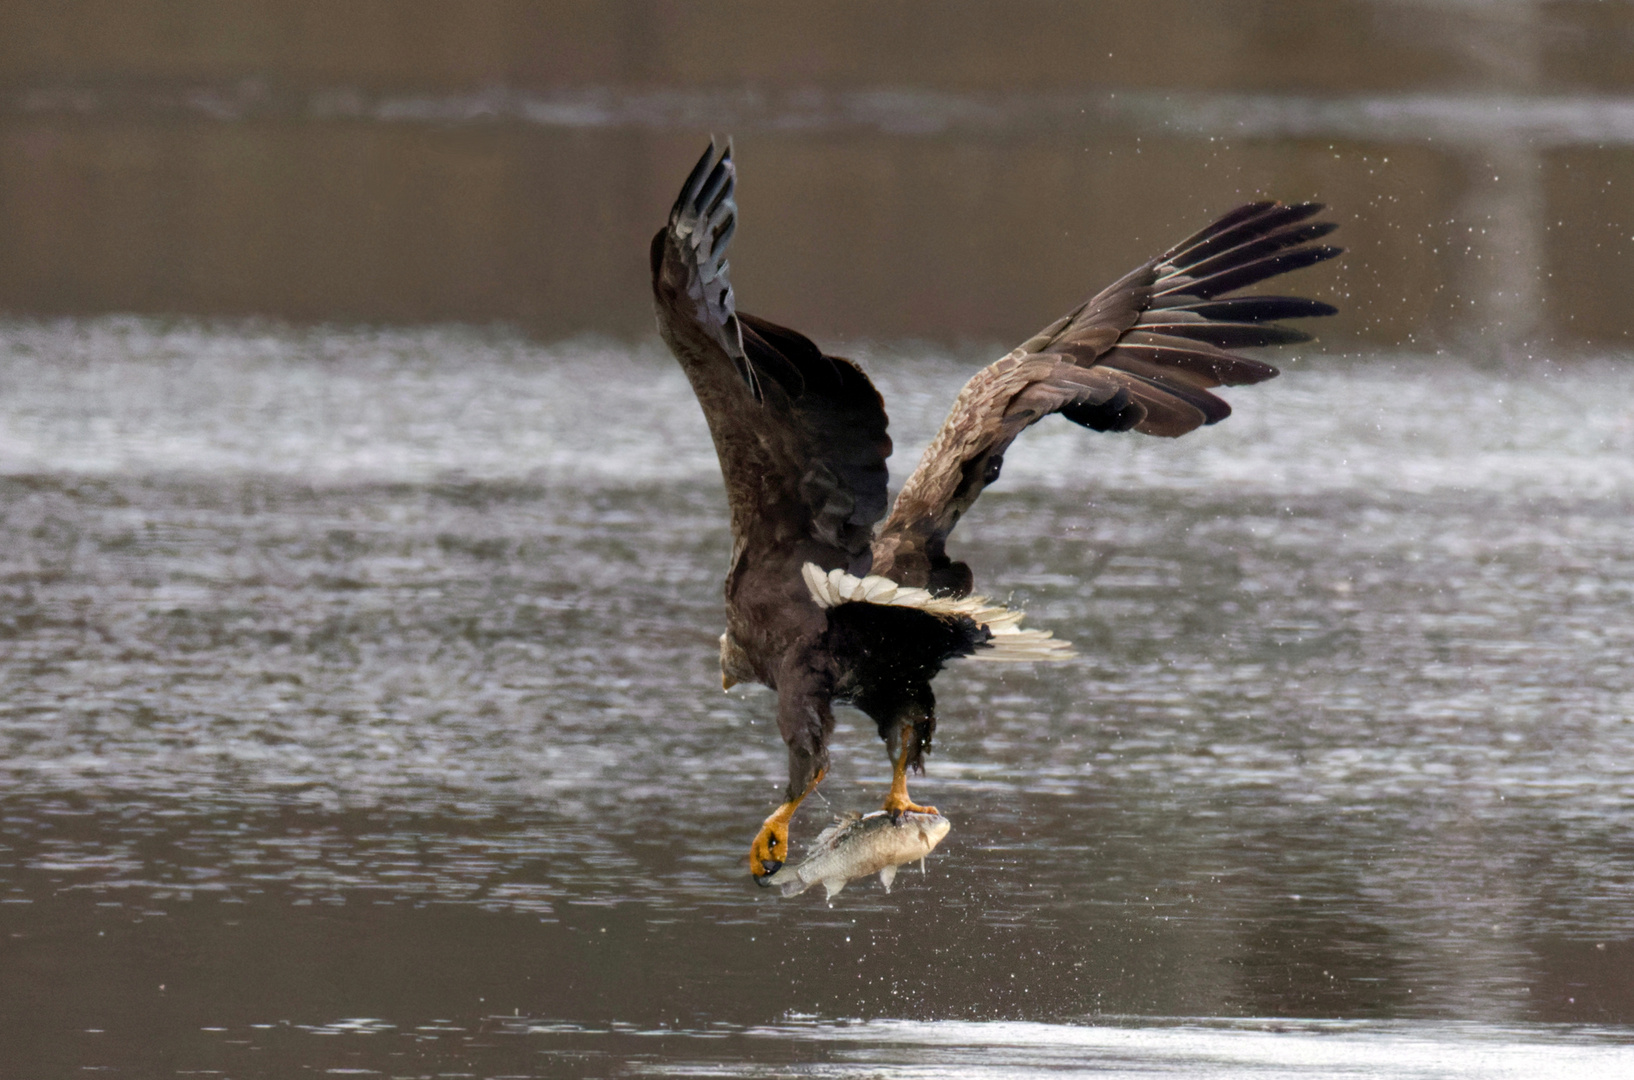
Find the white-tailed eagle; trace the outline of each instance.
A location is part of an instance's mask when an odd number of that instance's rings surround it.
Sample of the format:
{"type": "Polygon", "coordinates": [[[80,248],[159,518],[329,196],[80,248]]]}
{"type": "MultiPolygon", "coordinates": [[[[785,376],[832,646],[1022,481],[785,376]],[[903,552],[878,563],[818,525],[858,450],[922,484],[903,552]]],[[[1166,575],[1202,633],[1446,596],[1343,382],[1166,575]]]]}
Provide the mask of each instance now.
{"type": "Polygon", "coordinates": [[[736,309],[725,256],[736,225],[735,174],[730,148],[717,158],[713,142],[688,177],[650,252],[658,327],[695,389],[717,450],[730,506],[733,549],[725,586],[727,628],[720,641],[723,685],[754,680],[778,691],[777,722],[790,757],[785,801],[765,820],[750,849],[750,872],[762,883],[787,860],[789,819],[827,770],[834,701],[853,704],[875,720],[894,768],[888,811],[921,810],[907,798],[906,771],[921,768],[936,725],[931,680],[951,659],[1036,660],[1066,656],[1065,643],[1017,626],[1020,615],[972,595],[972,571],[946,554],[947,535],[1000,470],[1007,446],[1027,427],[1054,413],[1093,430],[1177,436],[1230,415],[1211,388],[1269,380],[1278,369],[1228,350],[1310,340],[1275,320],[1334,314],[1327,303],[1291,297],[1227,295],[1245,286],[1332,258],[1342,249],[1315,243],[1336,226],[1314,220],[1322,205],[1257,202],[1241,206],[1113,283],[972,377],[892,506],[887,499],[888,420],[879,393],[855,363],[826,355],[805,336],[736,309]]]}

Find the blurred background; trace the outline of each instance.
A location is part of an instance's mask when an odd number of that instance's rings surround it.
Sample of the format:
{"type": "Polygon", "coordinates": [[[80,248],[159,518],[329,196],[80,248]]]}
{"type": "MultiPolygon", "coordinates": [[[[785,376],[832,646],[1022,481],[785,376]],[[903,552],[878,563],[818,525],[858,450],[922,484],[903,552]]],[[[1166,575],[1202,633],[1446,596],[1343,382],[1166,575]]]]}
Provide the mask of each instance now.
{"type": "Polygon", "coordinates": [[[1352,254],[1304,287],[1344,301],[1326,340],[1368,346],[1509,350],[1543,340],[1568,351],[1627,348],[1634,273],[1634,3],[1504,0],[1154,0],[772,4],[749,2],[446,0],[10,0],[0,17],[0,309],[29,314],[136,312],[351,322],[510,321],[545,339],[592,331],[628,338],[650,333],[645,245],[710,132],[737,140],[743,225],[733,259],[744,307],[827,339],[1013,340],[1219,211],[1247,197],[1316,198],[1333,204],[1352,254]]]}

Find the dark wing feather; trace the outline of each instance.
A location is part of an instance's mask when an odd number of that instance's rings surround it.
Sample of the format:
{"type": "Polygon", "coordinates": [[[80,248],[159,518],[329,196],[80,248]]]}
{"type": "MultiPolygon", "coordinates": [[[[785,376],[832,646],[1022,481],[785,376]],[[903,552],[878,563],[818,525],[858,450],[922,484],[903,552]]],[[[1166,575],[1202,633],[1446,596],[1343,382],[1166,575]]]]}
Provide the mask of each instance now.
{"type": "Polygon", "coordinates": [[[846,359],[825,355],[804,335],[744,313],[741,317],[748,359],[763,388],[765,413],[786,416],[789,427],[799,435],[790,464],[798,472],[794,486],[808,515],[808,536],[845,551],[848,567],[862,566],[855,558],[870,550],[874,526],[885,514],[888,504],[887,459],[892,449],[882,399],[862,370],[846,359]]]}
{"type": "Polygon", "coordinates": [[[970,571],[945,555],[945,540],[958,520],[999,472],[1004,451],[1022,430],[1053,411],[1094,430],[1128,430],[1173,437],[1226,418],[1231,408],[1208,390],[1218,386],[1252,384],[1276,376],[1276,367],[1229,352],[1233,348],[1310,340],[1304,332],[1272,324],[1275,319],[1334,314],[1335,308],[1317,301],[1283,297],[1221,297],[1222,293],[1337,256],[1342,249],[1313,244],[1336,226],[1310,220],[1324,208],[1320,204],[1261,202],[1240,207],[1119,280],[971,379],[900,494],[874,545],[874,571],[901,583],[959,595],[970,590],[970,571]]]}
{"type": "Polygon", "coordinates": [[[667,226],[655,236],[651,248],[653,283],[660,329],[674,350],[678,338],[694,350],[716,351],[729,360],[757,400],[759,395],[752,370],[747,365],[730,282],[726,252],[736,227],[735,172],[730,146],[716,161],[713,140],[687,178],[670,213],[667,226]]]}
{"type": "Polygon", "coordinates": [[[1157,294],[1161,296],[1177,293],[1208,299],[1233,290],[1257,283],[1262,280],[1321,262],[1341,254],[1343,249],[1326,246],[1315,246],[1288,251],[1283,251],[1228,266],[1188,280],[1174,282],[1157,294]]]}
{"type": "Polygon", "coordinates": [[[835,552],[808,551],[805,556],[835,566],[866,569],[873,526],[887,507],[886,459],[891,451],[883,402],[865,375],[847,360],[826,356],[804,335],[737,311],[725,255],[736,226],[735,169],[729,148],[716,159],[713,142],[685,181],[665,228],[654,237],[651,251],[654,297],[660,332],[687,374],[710,426],[731,506],[733,532],[741,547],[760,540],[778,546],[802,535],[835,552]]]}

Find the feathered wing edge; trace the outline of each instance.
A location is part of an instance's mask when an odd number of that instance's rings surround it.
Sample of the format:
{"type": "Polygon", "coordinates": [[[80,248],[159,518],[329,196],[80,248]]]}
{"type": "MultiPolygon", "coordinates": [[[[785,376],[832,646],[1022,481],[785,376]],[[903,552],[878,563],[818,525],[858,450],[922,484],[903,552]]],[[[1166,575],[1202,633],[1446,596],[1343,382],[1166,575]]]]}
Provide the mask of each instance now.
{"type": "Polygon", "coordinates": [[[1273,324],[1277,319],[1332,315],[1337,309],[1319,301],[1281,296],[1225,296],[1221,294],[1336,257],[1343,249],[1314,243],[1337,226],[1309,220],[1325,208],[1317,203],[1258,202],[1239,207],[1106,288],[971,378],[900,494],[873,545],[874,569],[895,579],[929,586],[935,593],[958,595],[971,589],[969,569],[945,555],[945,539],[984,488],[998,478],[1006,448],[1028,426],[1054,411],[1095,431],[1137,431],[1171,438],[1230,416],[1230,405],[1209,391],[1216,386],[1258,383],[1279,374],[1272,365],[1234,354],[1229,349],[1310,340],[1305,332],[1273,324]]]}
{"type": "Polygon", "coordinates": [[[809,516],[806,531],[813,539],[842,550],[848,563],[860,570],[867,566],[874,527],[888,509],[887,457],[892,452],[883,402],[861,368],[842,358],[827,356],[802,334],[737,310],[727,254],[737,226],[736,171],[731,143],[718,154],[714,138],[690,171],[652,248],[653,286],[661,334],[685,367],[714,434],[731,505],[735,538],[780,531],[764,527],[767,516],[801,506],[809,516]]]}
{"type": "Polygon", "coordinates": [[[736,310],[726,254],[738,223],[735,199],[736,176],[730,141],[717,160],[714,138],[690,172],[670,212],[667,225],[668,242],[674,247],[685,269],[685,291],[693,306],[692,316],[699,327],[704,328],[732,360],[758,402],[763,397],[754,368],[747,359],[736,310]]]}
{"type": "Polygon", "coordinates": [[[1278,296],[1230,297],[1222,294],[1337,257],[1343,248],[1314,243],[1338,228],[1334,222],[1312,221],[1325,207],[1318,203],[1258,202],[1235,209],[1098,294],[1015,350],[1020,354],[1050,353],[1068,357],[1075,366],[1096,369],[1126,390],[1131,404],[1114,416],[1097,407],[1081,417],[1071,409],[1062,410],[1072,420],[1100,430],[1134,430],[1170,438],[1230,416],[1230,405],[1209,392],[1213,387],[1255,384],[1279,374],[1275,366],[1233,354],[1230,349],[1311,341],[1308,332],[1275,324],[1274,320],[1332,315],[1337,309],[1320,301],[1278,296]]]}
{"type": "Polygon", "coordinates": [[[1064,660],[1074,656],[1070,642],[1055,639],[1051,631],[1019,628],[1024,613],[997,605],[980,596],[949,597],[932,595],[928,590],[902,585],[878,575],[858,578],[840,569],[825,571],[813,563],[805,563],[801,571],[814,602],[826,609],[849,603],[910,607],[943,618],[967,617],[992,634],[968,658],[997,662],[1026,662],[1064,660]]]}

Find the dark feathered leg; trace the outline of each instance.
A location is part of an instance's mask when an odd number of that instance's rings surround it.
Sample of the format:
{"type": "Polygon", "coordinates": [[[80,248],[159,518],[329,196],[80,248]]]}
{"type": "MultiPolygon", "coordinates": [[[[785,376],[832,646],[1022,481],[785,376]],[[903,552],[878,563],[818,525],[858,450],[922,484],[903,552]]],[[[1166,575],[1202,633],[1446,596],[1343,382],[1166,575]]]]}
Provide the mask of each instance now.
{"type": "Polygon", "coordinates": [[[788,830],[790,821],[801,802],[824,778],[828,766],[827,738],[833,727],[833,717],[826,698],[800,692],[792,678],[779,691],[779,728],[789,748],[789,779],[784,801],[763,823],[751,846],[750,870],[758,884],[767,885],[770,877],[780,869],[789,856],[788,830]]]}

